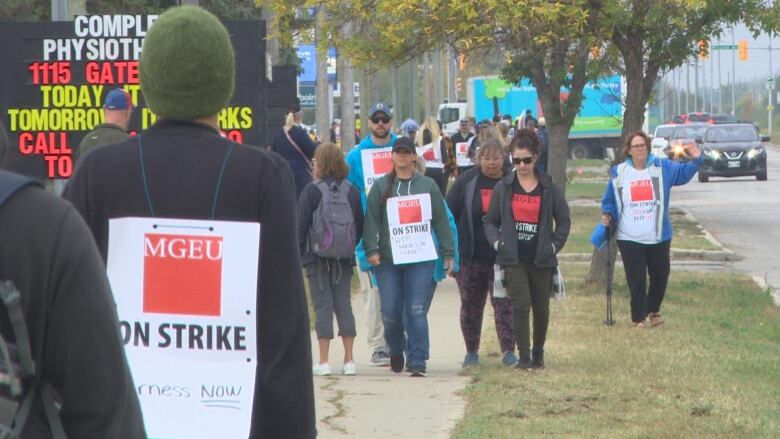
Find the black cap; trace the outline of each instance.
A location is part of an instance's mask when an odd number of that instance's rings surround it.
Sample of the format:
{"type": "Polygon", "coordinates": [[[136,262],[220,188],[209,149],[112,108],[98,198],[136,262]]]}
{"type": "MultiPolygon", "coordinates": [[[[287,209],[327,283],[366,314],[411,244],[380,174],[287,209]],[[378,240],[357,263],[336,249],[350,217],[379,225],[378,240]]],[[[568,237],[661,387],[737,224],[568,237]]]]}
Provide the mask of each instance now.
{"type": "Polygon", "coordinates": [[[404,137],[398,137],[394,143],[392,151],[395,151],[399,149],[404,149],[412,153],[416,154],[416,149],[414,144],[410,138],[404,137]]]}

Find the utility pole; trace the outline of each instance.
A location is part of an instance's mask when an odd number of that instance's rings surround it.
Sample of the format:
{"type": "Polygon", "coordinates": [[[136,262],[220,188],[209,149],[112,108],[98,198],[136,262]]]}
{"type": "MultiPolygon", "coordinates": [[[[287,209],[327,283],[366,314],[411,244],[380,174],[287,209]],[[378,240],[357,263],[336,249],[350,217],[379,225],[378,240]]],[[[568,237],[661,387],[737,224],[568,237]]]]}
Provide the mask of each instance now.
{"type": "Polygon", "coordinates": [[[686,82],[685,105],[685,114],[690,113],[689,101],[690,97],[690,63],[686,61],[686,82]]]}
{"type": "Polygon", "coordinates": [[[448,45],[447,69],[448,75],[448,86],[447,88],[448,92],[447,94],[449,103],[457,103],[456,80],[458,72],[457,60],[454,49],[451,45],[448,45]]]}
{"type": "Polygon", "coordinates": [[[699,61],[697,56],[694,65],[694,111],[696,112],[700,111],[699,102],[700,87],[699,76],[699,61]]]}
{"type": "Polygon", "coordinates": [[[317,135],[320,140],[327,141],[329,138],[331,97],[329,80],[327,70],[328,64],[327,60],[328,52],[327,38],[324,34],[325,23],[327,18],[324,6],[320,6],[316,14],[315,47],[316,71],[316,83],[315,87],[316,103],[316,119],[317,135]]]}
{"type": "Polygon", "coordinates": [[[710,52],[709,62],[710,66],[710,113],[711,115],[715,113],[715,109],[714,105],[715,101],[714,96],[714,57],[711,50],[710,52]]]}
{"type": "Polygon", "coordinates": [[[415,72],[417,63],[416,58],[410,60],[408,64],[409,68],[409,84],[408,88],[409,94],[409,118],[416,119],[416,110],[414,101],[414,97],[416,93],[415,86],[415,72]]]}
{"type": "Polygon", "coordinates": [[[431,115],[438,119],[438,107],[443,101],[443,82],[442,55],[442,49],[438,49],[434,52],[433,61],[434,65],[433,69],[434,77],[433,84],[434,82],[434,89],[432,111],[431,115]]]}
{"type": "Polygon", "coordinates": [[[769,43],[768,47],[769,53],[769,67],[768,94],[768,103],[767,107],[768,115],[768,135],[772,136],[773,126],[774,94],[774,76],[772,64],[772,42],[773,34],[771,30],[769,33],[769,43]]]}
{"type": "MultiPolygon", "coordinates": [[[[735,86],[736,78],[735,80],[736,72],[736,50],[732,49],[732,81],[731,92],[732,96],[731,115],[735,117],[735,86]]],[[[732,26],[731,30],[732,36],[732,46],[735,46],[735,38],[734,29],[732,26]]]]}
{"type": "MultiPolygon", "coordinates": [[[[718,113],[723,113],[722,92],[722,86],[721,63],[721,51],[719,50],[717,54],[718,66],[718,113]]],[[[718,39],[718,44],[721,45],[720,39],[718,39]]]]}

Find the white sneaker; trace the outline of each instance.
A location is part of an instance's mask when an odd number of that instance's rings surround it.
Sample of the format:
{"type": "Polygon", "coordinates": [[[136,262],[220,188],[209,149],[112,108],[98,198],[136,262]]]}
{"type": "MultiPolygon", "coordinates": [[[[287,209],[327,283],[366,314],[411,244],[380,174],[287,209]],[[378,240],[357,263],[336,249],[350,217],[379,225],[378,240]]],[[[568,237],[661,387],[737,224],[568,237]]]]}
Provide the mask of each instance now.
{"type": "Polygon", "coordinates": [[[313,366],[312,371],[313,369],[313,375],[318,376],[328,376],[332,374],[331,368],[328,363],[317,363],[317,364],[313,366]]]}
{"type": "Polygon", "coordinates": [[[356,375],[356,366],[354,362],[348,362],[350,363],[346,363],[342,366],[341,371],[343,375],[350,375],[348,376],[356,375]]]}

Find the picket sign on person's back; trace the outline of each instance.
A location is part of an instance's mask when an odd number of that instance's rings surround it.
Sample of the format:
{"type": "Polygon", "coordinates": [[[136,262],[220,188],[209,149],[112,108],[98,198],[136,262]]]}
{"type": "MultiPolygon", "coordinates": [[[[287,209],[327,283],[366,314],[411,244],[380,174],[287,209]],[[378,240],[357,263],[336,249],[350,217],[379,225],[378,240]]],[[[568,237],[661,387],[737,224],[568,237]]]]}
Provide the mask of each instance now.
{"type": "Polygon", "coordinates": [[[170,439],[249,438],[257,361],[256,305],[259,245],[260,225],[256,223],[150,218],[121,218],[110,220],[107,270],[117,306],[121,334],[141,405],[149,437],[170,439]]]}
{"type": "Polygon", "coordinates": [[[455,144],[455,148],[457,163],[458,166],[470,166],[474,164],[472,160],[468,155],[469,149],[475,138],[476,137],[471,137],[468,141],[464,142],[459,142],[455,144]]]}
{"type": "Polygon", "coordinates": [[[441,137],[436,141],[417,148],[417,155],[425,161],[426,168],[444,168],[443,159],[441,153],[441,137]]]}
{"type": "Polygon", "coordinates": [[[393,147],[385,147],[383,148],[377,148],[365,149],[361,151],[361,155],[364,179],[365,193],[368,194],[371,188],[377,179],[392,171],[393,165],[391,157],[393,147]]]}
{"type": "Polygon", "coordinates": [[[436,248],[433,241],[431,220],[432,216],[431,197],[429,193],[387,198],[387,215],[390,234],[390,241],[394,264],[404,264],[430,261],[438,258],[436,248]]]}

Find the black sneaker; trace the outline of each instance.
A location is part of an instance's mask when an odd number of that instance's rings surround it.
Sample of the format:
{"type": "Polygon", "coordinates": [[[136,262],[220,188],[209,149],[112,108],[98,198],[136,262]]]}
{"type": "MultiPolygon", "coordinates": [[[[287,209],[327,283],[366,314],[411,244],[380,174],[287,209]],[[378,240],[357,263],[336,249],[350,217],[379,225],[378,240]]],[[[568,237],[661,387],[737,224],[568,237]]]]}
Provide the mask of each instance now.
{"type": "Polygon", "coordinates": [[[532,369],[545,369],[544,360],[544,353],[543,349],[532,349],[532,369]]]}
{"type": "Polygon", "coordinates": [[[530,370],[533,368],[533,364],[531,360],[531,356],[530,352],[526,352],[521,354],[518,362],[516,363],[515,368],[519,370],[530,370]]]}
{"type": "Polygon", "coordinates": [[[404,358],[403,353],[399,355],[390,355],[390,366],[392,371],[396,373],[402,372],[404,367],[404,358]]]}
{"type": "Polygon", "coordinates": [[[410,377],[425,377],[427,376],[425,367],[413,367],[409,369],[410,373],[410,377]]]}

